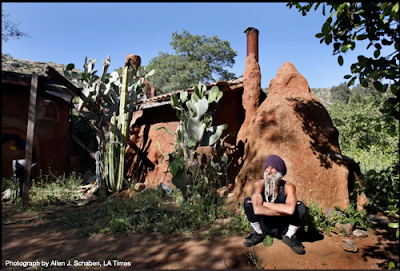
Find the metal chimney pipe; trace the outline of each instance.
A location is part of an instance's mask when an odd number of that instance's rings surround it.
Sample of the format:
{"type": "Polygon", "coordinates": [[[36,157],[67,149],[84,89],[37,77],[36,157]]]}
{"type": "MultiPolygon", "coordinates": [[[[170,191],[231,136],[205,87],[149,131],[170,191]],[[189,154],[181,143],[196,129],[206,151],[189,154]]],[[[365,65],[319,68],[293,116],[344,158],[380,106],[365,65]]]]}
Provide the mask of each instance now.
{"type": "Polygon", "coordinates": [[[252,27],[249,27],[243,32],[246,33],[247,39],[247,56],[252,53],[255,54],[256,60],[258,63],[258,37],[259,31],[256,29],[252,27]]]}

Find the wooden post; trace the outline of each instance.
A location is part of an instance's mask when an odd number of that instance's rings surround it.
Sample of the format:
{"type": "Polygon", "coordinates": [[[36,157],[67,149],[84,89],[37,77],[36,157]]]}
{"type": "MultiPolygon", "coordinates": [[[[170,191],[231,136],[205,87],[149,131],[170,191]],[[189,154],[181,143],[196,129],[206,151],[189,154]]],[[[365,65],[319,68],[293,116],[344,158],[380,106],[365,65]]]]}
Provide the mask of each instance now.
{"type": "Polygon", "coordinates": [[[38,83],[38,75],[35,71],[32,74],[30,94],[30,99],[28,116],[27,131],[26,139],[25,158],[25,172],[24,181],[22,189],[22,200],[23,206],[27,206],[29,199],[29,193],[31,182],[31,172],[32,158],[33,142],[34,132],[36,113],[37,95],[38,83]]]}

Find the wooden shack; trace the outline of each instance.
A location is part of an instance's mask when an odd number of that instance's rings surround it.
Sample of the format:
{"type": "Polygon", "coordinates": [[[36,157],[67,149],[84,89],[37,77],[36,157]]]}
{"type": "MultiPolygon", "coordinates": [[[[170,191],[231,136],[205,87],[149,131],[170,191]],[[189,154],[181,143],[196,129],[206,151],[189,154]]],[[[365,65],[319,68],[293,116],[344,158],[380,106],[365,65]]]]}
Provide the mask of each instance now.
{"type": "MultiPolygon", "coordinates": [[[[61,85],[50,77],[42,75],[38,75],[38,81],[36,103],[32,151],[32,163],[37,163],[37,166],[32,169],[32,174],[37,176],[41,173],[45,174],[51,172],[60,174],[69,172],[70,166],[70,107],[72,96],[66,87],[61,85]]],[[[2,71],[2,134],[3,138],[2,147],[2,177],[11,177],[13,173],[12,170],[12,161],[16,159],[25,159],[25,150],[27,138],[27,131],[29,111],[31,95],[31,88],[32,74],[27,74],[10,71],[2,71]]]]}

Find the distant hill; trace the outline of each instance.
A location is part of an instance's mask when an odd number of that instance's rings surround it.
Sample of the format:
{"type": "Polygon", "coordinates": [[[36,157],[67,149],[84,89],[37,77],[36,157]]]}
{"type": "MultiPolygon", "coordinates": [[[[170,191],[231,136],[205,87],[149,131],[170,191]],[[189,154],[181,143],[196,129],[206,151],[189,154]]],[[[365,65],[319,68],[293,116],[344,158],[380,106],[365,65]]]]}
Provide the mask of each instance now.
{"type": "Polygon", "coordinates": [[[311,88],[311,92],[321,101],[324,106],[326,106],[332,103],[332,101],[331,88],[311,88]]]}

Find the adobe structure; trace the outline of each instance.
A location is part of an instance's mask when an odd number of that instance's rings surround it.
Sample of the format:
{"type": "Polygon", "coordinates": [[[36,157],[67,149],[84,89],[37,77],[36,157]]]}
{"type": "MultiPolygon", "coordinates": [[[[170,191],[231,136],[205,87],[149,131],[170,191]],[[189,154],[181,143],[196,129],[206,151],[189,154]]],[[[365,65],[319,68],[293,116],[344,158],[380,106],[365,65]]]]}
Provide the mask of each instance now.
{"type": "MultiPolygon", "coordinates": [[[[33,177],[41,173],[46,174],[50,172],[60,174],[69,172],[70,168],[70,157],[71,153],[70,136],[70,125],[69,121],[70,105],[73,96],[69,92],[65,87],[60,85],[54,80],[47,76],[38,74],[38,89],[36,107],[36,113],[33,137],[32,163],[38,163],[32,170],[33,177]]],[[[27,124],[28,122],[32,74],[27,74],[8,71],[2,71],[2,135],[3,139],[2,146],[2,177],[8,178],[13,176],[12,161],[18,159],[25,159],[25,150],[27,138],[27,124]]]]}
{"type": "MultiPolygon", "coordinates": [[[[225,147],[231,163],[228,169],[228,183],[224,184],[224,192],[233,206],[239,208],[244,198],[251,195],[254,181],[262,178],[263,163],[270,154],[279,155],[285,160],[288,172],[284,179],[290,181],[297,187],[297,197],[306,203],[317,202],[323,210],[337,206],[345,209],[350,202],[349,193],[353,189],[355,178],[362,184],[358,165],[351,158],[341,155],[338,140],[338,132],[324,106],[310,90],[307,80],[301,75],[291,63],[284,63],[270,83],[268,97],[264,100],[260,85],[261,75],[258,60],[258,30],[250,27],[245,30],[247,37],[247,54],[245,70],[242,78],[225,83],[221,82],[208,85],[207,89],[216,84],[224,94],[217,110],[213,115],[214,120],[213,125],[228,124],[228,128],[221,137],[230,134],[226,141],[225,147]]],[[[172,177],[168,170],[167,159],[161,159],[163,154],[170,152],[174,149],[174,136],[161,129],[155,131],[156,127],[164,127],[171,131],[175,131],[179,123],[170,103],[170,94],[150,98],[140,103],[130,126],[130,142],[127,148],[127,174],[136,182],[142,183],[147,187],[154,187],[163,182],[170,186],[172,177]]],[[[357,202],[360,210],[366,205],[365,195],[358,197],[357,202]]],[[[207,153],[207,147],[197,151],[207,153]]]]}

